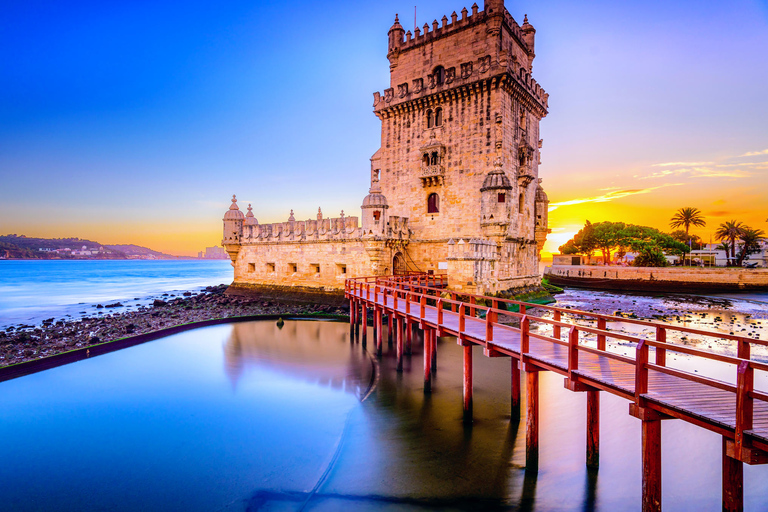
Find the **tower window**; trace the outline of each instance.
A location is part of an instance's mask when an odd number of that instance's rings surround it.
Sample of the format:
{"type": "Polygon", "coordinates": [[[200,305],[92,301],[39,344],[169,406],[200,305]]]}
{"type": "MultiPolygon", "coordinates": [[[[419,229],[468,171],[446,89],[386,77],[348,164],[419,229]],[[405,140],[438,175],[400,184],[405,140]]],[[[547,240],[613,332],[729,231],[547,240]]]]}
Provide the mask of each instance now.
{"type": "Polygon", "coordinates": [[[445,71],[443,67],[439,66],[434,69],[433,73],[435,80],[436,85],[443,85],[445,80],[445,71]]]}
{"type": "Polygon", "coordinates": [[[428,196],[427,203],[428,209],[428,213],[439,213],[439,197],[436,193],[432,193],[428,196]]]}
{"type": "Polygon", "coordinates": [[[295,263],[289,263],[288,266],[288,274],[297,273],[297,264],[295,263]]]}
{"type": "Polygon", "coordinates": [[[519,207],[518,209],[519,213],[523,213],[524,203],[524,198],[522,193],[520,193],[519,196],[519,207]]]}
{"type": "Polygon", "coordinates": [[[431,157],[431,165],[438,165],[439,163],[439,157],[437,152],[432,152],[431,157]]]}
{"type": "Polygon", "coordinates": [[[374,220],[378,222],[379,220],[381,215],[381,211],[377,210],[376,209],[373,213],[374,220]]]}
{"type": "Polygon", "coordinates": [[[275,272],[275,263],[271,262],[272,263],[266,263],[267,271],[268,272],[275,272]]]}
{"type": "Polygon", "coordinates": [[[437,127],[442,125],[443,112],[443,108],[437,108],[435,111],[435,126],[437,127]]]}
{"type": "Polygon", "coordinates": [[[506,200],[506,194],[504,193],[498,193],[498,202],[500,203],[504,203],[506,200]]]}
{"type": "Polygon", "coordinates": [[[433,128],[434,126],[434,115],[432,109],[428,110],[426,114],[427,118],[427,128],[433,128]]]}
{"type": "Polygon", "coordinates": [[[430,165],[430,157],[428,153],[425,153],[422,160],[424,165],[426,166],[430,165]]]}

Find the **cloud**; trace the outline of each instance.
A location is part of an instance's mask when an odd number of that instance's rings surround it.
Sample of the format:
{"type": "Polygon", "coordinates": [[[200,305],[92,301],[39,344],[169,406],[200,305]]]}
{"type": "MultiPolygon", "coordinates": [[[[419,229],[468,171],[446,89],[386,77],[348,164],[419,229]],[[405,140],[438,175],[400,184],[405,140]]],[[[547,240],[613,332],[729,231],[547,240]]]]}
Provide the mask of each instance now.
{"type": "Polygon", "coordinates": [[[707,212],[707,215],[714,217],[728,217],[732,215],[732,212],[728,211],[711,211],[707,212]]]}
{"type": "Polygon", "coordinates": [[[686,166],[684,167],[693,166],[710,165],[714,162],[668,162],[666,163],[653,164],[652,167],[675,167],[686,166]]]}
{"type": "Polygon", "coordinates": [[[739,156],[742,157],[755,156],[768,154],[768,149],[761,150],[763,151],[748,152],[739,156]]]}
{"type": "Polygon", "coordinates": [[[747,178],[752,176],[752,173],[746,170],[732,169],[727,169],[728,165],[716,165],[717,169],[710,167],[693,167],[670,170],[662,170],[646,176],[635,175],[634,177],[640,179],[653,179],[664,178],[672,176],[680,176],[684,175],[691,178],[747,178]]]}
{"type": "Polygon", "coordinates": [[[550,212],[562,206],[568,206],[585,203],[607,202],[638,194],[645,194],[658,189],[670,186],[674,186],[683,185],[680,183],[673,184],[667,184],[656,187],[645,188],[641,189],[633,189],[615,190],[602,195],[588,198],[583,198],[564,201],[554,203],[550,203],[548,210],[550,212]]]}

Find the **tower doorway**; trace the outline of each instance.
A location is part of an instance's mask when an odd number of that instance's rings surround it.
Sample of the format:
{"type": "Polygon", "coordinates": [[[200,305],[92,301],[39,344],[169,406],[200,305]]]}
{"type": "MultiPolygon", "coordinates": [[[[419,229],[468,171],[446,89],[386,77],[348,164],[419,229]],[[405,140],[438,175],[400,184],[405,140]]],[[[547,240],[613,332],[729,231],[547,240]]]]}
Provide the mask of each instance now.
{"type": "Polygon", "coordinates": [[[397,251],[393,258],[393,271],[394,275],[405,275],[407,272],[406,263],[402,253],[397,251]]]}

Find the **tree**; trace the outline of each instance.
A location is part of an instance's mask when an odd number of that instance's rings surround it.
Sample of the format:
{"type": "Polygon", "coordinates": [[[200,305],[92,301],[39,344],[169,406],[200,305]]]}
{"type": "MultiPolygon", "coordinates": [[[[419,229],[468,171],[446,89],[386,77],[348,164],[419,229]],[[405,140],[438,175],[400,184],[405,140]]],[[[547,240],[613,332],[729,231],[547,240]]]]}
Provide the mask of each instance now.
{"type": "Polygon", "coordinates": [[[746,226],[741,221],[732,220],[721,224],[715,232],[715,236],[720,240],[725,241],[729,244],[730,252],[730,257],[728,260],[728,266],[733,266],[736,256],[736,241],[741,235],[746,226]]]}
{"type": "Polygon", "coordinates": [[[633,262],[633,266],[644,267],[663,267],[668,265],[668,263],[664,253],[658,246],[648,246],[641,249],[633,262]]]}
{"type": "Polygon", "coordinates": [[[671,217],[670,227],[675,228],[684,227],[686,235],[688,235],[690,226],[704,227],[706,224],[702,213],[698,208],[690,207],[685,207],[680,209],[671,217]]]}
{"type": "Polygon", "coordinates": [[[692,249],[698,250],[702,248],[701,239],[698,235],[690,234],[687,233],[683,230],[675,230],[670,235],[676,240],[687,245],[692,249]]]}
{"type": "Polygon", "coordinates": [[[594,229],[593,226],[589,220],[587,220],[585,226],[570,240],[563,245],[559,247],[559,251],[563,254],[583,254],[589,257],[595,249],[594,229]]]}
{"type": "Polygon", "coordinates": [[[739,253],[736,265],[741,267],[748,255],[760,252],[760,246],[759,242],[765,238],[765,232],[760,229],[753,229],[745,226],[739,236],[740,241],[742,242],[741,249],[739,253]]]}

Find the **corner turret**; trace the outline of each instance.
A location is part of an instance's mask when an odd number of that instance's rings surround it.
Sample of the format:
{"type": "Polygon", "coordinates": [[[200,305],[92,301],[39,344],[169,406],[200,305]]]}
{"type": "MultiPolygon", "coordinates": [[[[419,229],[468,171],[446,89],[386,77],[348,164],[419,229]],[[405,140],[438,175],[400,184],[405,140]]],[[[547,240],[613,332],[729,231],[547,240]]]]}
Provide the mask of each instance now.
{"type": "Polygon", "coordinates": [[[239,251],[242,237],[242,233],[245,216],[239,208],[237,204],[236,195],[232,195],[231,204],[223,219],[223,237],[222,244],[225,248],[233,262],[233,266],[239,251]]]}
{"type": "Polygon", "coordinates": [[[398,15],[396,14],[394,23],[388,32],[388,50],[387,57],[390,61],[390,69],[396,67],[401,47],[404,40],[405,31],[399,22],[398,15]]]}
{"type": "Polygon", "coordinates": [[[379,182],[379,170],[372,171],[371,186],[369,190],[369,194],[365,197],[361,206],[362,212],[362,229],[364,237],[381,237],[385,236],[386,232],[388,217],[387,211],[389,207],[386,197],[383,194],[379,182]]]}
{"type": "Polygon", "coordinates": [[[532,64],[535,57],[535,51],[534,47],[535,41],[535,34],[536,30],[529,22],[526,14],[524,18],[524,22],[521,28],[523,32],[523,39],[529,51],[528,56],[529,57],[528,70],[530,73],[532,70],[532,64]]]}
{"type": "Polygon", "coordinates": [[[488,172],[481,188],[481,226],[485,236],[504,236],[510,223],[512,211],[512,199],[511,194],[513,187],[503,170],[501,157],[494,162],[494,169],[488,172]]]}

